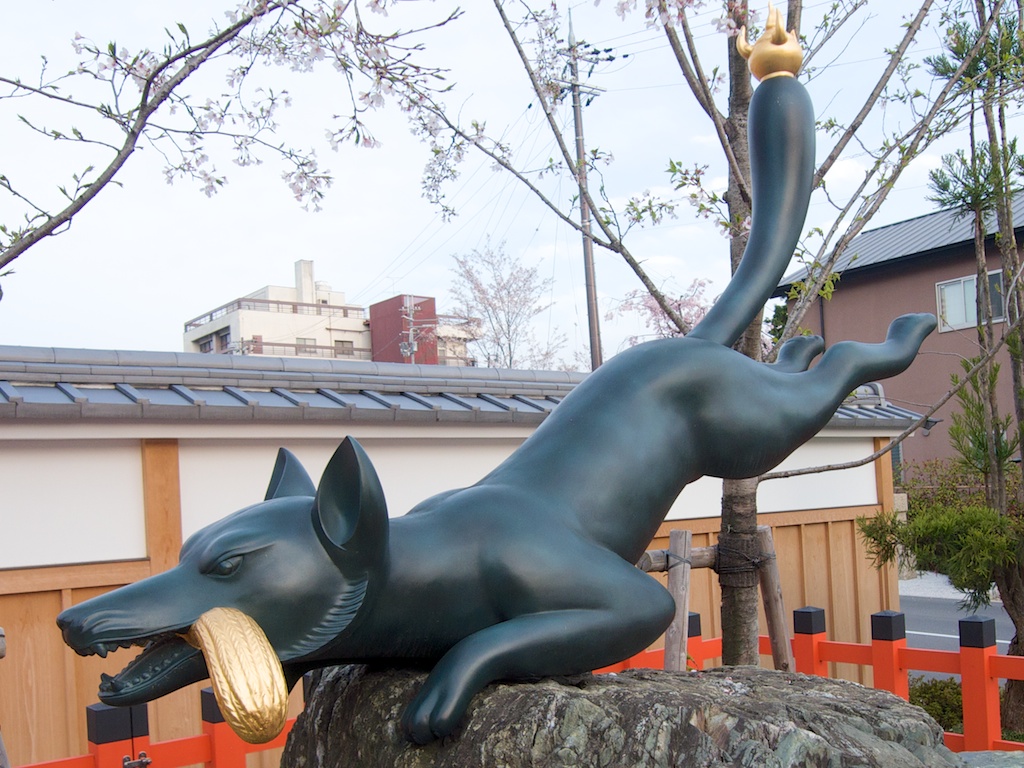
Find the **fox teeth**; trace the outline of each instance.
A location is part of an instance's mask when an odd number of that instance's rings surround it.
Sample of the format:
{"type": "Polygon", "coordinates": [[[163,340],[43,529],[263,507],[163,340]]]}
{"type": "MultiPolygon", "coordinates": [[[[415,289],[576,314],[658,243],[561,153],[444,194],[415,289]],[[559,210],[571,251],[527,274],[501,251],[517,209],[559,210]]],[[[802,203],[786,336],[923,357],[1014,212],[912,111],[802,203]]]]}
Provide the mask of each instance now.
{"type": "Polygon", "coordinates": [[[264,743],[276,737],[283,729],[287,714],[287,687],[280,661],[259,625],[250,617],[234,608],[213,608],[199,618],[185,636],[186,641],[201,650],[205,658],[215,696],[225,720],[239,737],[249,743],[264,743]]]}
{"type": "Polygon", "coordinates": [[[100,689],[115,692],[119,692],[125,688],[125,683],[117,678],[105,673],[101,673],[101,680],[100,689]]]}

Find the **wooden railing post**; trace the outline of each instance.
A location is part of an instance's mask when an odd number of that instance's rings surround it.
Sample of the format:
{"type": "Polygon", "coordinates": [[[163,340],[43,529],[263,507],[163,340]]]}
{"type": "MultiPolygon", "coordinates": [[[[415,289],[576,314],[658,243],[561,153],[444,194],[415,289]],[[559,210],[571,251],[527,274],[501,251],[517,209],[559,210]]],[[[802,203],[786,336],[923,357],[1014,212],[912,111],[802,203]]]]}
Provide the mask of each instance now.
{"type": "Polygon", "coordinates": [[[100,703],[88,705],[86,714],[89,751],[93,757],[96,768],[122,768],[125,759],[136,760],[149,748],[148,715],[146,704],[141,704],[129,707],[115,707],[100,703]]]}
{"type": "Polygon", "coordinates": [[[991,675],[990,660],[996,653],[996,636],[994,619],[972,616],[959,621],[964,738],[964,749],[968,751],[991,750],[995,740],[1001,739],[999,689],[998,679],[991,675]]]}
{"type": "Polygon", "coordinates": [[[794,623],[793,654],[796,671],[805,674],[828,677],[827,663],[822,658],[818,644],[826,639],[825,611],[821,608],[807,606],[793,611],[794,623]]]}
{"type": "Polygon", "coordinates": [[[891,692],[905,700],[909,700],[909,682],[907,670],[903,667],[900,657],[901,651],[906,648],[906,628],[905,615],[901,612],[883,611],[871,615],[872,655],[874,688],[891,692]]]}
{"type": "Polygon", "coordinates": [[[201,708],[204,733],[210,737],[211,761],[207,764],[212,768],[246,768],[246,753],[245,744],[231,729],[225,721],[217,703],[212,688],[204,688],[201,692],[201,708]]]}

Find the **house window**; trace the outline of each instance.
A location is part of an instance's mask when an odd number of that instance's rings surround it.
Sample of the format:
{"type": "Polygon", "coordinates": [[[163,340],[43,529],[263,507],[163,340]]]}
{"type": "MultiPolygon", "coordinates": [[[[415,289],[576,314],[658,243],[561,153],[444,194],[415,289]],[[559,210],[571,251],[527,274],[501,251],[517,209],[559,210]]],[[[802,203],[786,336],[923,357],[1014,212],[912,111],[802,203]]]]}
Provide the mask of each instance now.
{"type": "Polygon", "coordinates": [[[230,348],[231,340],[230,329],[225,329],[217,334],[217,349],[221,352],[226,351],[230,348]]]}
{"type": "MultiPolygon", "coordinates": [[[[977,307],[976,275],[936,284],[937,305],[941,332],[971,328],[978,326],[977,307]]],[[[988,272],[993,320],[1003,321],[1002,273],[998,271],[988,272]]]]}
{"type": "Polygon", "coordinates": [[[296,353],[299,355],[315,355],[316,338],[312,338],[296,337],[296,353]]]}
{"type": "Polygon", "coordinates": [[[350,340],[335,340],[335,356],[354,356],[354,342],[350,340]]]}
{"type": "Polygon", "coordinates": [[[200,339],[198,343],[200,353],[213,353],[213,337],[211,334],[200,339]]]}

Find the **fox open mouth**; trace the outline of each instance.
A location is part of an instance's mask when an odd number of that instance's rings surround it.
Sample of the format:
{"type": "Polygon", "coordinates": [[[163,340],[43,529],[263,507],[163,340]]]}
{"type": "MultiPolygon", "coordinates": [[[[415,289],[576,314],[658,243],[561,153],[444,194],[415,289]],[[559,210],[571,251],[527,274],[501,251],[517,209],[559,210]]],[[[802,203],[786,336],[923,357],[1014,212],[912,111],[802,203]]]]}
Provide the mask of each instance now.
{"type": "Polygon", "coordinates": [[[143,652],[115,676],[102,674],[99,689],[99,698],[103,703],[122,706],[146,702],[207,677],[207,667],[201,651],[188,644],[178,633],[166,633],[137,639],[93,644],[86,650],[86,654],[98,654],[105,657],[107,653],[119,647],[144,646],[143,652]]]}

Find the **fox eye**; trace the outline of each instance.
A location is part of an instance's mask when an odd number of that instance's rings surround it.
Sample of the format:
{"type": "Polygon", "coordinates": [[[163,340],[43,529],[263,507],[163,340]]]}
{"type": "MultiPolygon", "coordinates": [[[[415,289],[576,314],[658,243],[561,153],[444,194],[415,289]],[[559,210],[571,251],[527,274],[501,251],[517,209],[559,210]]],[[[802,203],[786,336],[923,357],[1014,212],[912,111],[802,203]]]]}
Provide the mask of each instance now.
{"type": "Polygon", "coordinates": [[[242,555],[234,555],[223,559],[218,562],[210,569],[209,574],[217,576],[228,576],[233,574],[240,566],[243,558],[242,555]]]}

